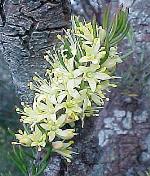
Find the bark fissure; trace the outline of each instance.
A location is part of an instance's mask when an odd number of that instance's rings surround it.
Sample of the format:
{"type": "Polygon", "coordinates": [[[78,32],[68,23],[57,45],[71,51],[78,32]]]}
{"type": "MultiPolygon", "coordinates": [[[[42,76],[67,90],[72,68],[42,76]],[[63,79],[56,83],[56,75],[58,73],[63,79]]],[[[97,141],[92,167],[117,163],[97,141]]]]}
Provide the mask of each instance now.
{"type": "Polygon", "coordinates": [[[25,31],[25,36],[26,37],[22,38],[22,43],[25,48],[30,51],[29,43],[31,38],[32,34],[36,28],[38,24],[38,22],[33,22],[30,27],[30,29],[25,31]]]}
{"type": "Polygon", "coordinates": [[[35,31],[39,32],[50,31],[48,32],[57,31],[61,31],[66,28],[67,28],[66,25],[62,25],[64,26],[59,26],[52,28],[38,29],[35,31]]]}
{"type": "Polygon", "coordinates": [[[4,27],[6,22],[6,17],[4,9],[4,6],[5,0],[0,0],[0,15],[2,23],[2,27],[4,27]]]}
{"type": "Polygon", "coordinates": [[[59,2],[55,2],[51,3],[50,1],[47,0],[47,1],[42,0],[44,1],[41,0],[40,3],[40,5],[35,8],[34,8],[28,12],[32,12],[35,11],[39,9],[46,4],[48,4],[52,7],[54,7],[58,5],[59,4],[61,3],[59,2]]]}
{"type": "Polygon", "coordinates": [[[37,21],[31,16],[25,15],[21,10],[20,8],[20,16],[24,17],[32,21],[32,23],[29,29],[24,31],[26,32],[22,35],[21,34],[17,34],[22,43],[22,44],[24,47],[25,48],[29,51],[30,51],[30,46],[29,45],[32,34],[36,29],[38,25],[38,21],[37,21]]]}

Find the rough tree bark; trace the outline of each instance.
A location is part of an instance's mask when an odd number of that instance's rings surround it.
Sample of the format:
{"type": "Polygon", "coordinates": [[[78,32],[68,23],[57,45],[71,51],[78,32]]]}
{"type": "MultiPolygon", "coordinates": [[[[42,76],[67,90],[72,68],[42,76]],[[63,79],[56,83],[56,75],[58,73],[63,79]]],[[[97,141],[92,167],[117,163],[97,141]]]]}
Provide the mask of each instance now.
{"type": "Polygon", "coordinates": [[[0,25],[0,47],[2,55],[9,65],[12,75],[14,84],[15,84],[17,92],[21,100],[25,100],[30,101],[31,97],[30,96],[31,94],[27,87],[27,84],[36,71],[41,75],[47,66],[47,65],[43,58],[44,52],[49,49],[52,44],[54,43],[56,35],[55,34],[61,31],[61,30],[69,25],[70,15],[70,4],[69,0],[7,0],[0,0],[0,18],[1,16],[0,25]]]}

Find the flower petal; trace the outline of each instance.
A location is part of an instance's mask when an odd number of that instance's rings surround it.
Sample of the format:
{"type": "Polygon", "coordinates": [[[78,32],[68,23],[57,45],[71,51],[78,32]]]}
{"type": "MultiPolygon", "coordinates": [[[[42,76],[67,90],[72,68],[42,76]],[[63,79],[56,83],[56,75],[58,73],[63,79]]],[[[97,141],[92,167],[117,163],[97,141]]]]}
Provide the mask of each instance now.
{"type": "Polygon", "coordinates": [[[75,71],[74,69],[73,75],[74,73],[74,78],[76,78],[82,74],[83,73],[80,69],[76,69],[75,71]]]}
{"type": "Polygon", "coordinates": [[[60,116],[57,120],[57,125],[61,127],[61,125],[62,127],[66,119],[66,115],[64,114],[60,116]]]}
{"type": "Polygon", "coordinates": [[[52,142],[54,140],[55,136],[55,132],[54,131],[50,131],[49,133],[48,131],[49,142],[52,142]]]}
{"type": "Polygon", "coordinates": [[[91,99],[92,97],[93,102],[97,105],[101,106],[102,104],[100,100],[100,97],[95,94],[92,94],[91,99]]]}
{"type": "Polygon", "coordinates": [[[72,129],[65,129],[67,130],[58,129],[57,132],[56,132],[59,137],[66,140],[70,139],[74,137],[74,135],[77,135],[73,132],[76,130],[72,129]]]}
{"type": "Polygon", "coordinates": [[[62,102],[66,96],[66,92],[64,91],[62,92],[61,92],[57,98],[58,103],[62,103],[62,102]]]}
{"type": "Polygon", "coordinates": [[[108,75],[108,74],[100,72],[96,72],[98,73],[95,73],[95,77],[98,79],[103,80],[107,80],[112,78],[108,75]]]}
{"type": "Polygon", "coordinates": [[[96,81],[92,78],[93,79],[88,78],[87,80],[92,91],[93,93],[96,89],[96,81]]]}
{"type": "Polygon", "coordinates": [[[55,141],[57,142],[52,142],[52,144],[53,148],[57,150],[62,148],[63,146],[63,142],[61,141],[55,141]]]}

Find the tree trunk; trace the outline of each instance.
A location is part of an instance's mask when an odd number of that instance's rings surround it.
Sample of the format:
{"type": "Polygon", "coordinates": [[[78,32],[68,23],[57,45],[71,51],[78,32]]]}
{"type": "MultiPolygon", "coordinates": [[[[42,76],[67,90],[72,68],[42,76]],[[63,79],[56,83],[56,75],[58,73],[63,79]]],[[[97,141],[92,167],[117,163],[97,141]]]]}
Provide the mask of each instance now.
{"type": "Polygon", "coordinates": [[[70,15],[70,4],[69,0],[8,0],[0,0],[0,14],[1,18],[0,25],[0,47],[2,55],[9,65],[12,74],[14,85],[15,83],[17,93],[22,101],[31,101],[31,93],[28,89],[27,85],[30,80],[35,73],[36,72],[41,75],[43,74],[47,66],[47,64],[43,58],[45,51],[49,49],[56,40],[56,33],[61,32],[63,28],[69,27],[70,15]]]}

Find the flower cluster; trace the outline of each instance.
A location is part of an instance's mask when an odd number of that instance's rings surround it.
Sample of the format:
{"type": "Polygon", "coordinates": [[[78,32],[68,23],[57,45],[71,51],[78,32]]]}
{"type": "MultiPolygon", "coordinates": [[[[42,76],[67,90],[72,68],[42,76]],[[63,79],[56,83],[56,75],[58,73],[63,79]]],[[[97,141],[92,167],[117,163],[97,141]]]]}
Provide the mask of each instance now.
{"type": "Polygon", "coordinates": [[[35,91],[35,95],[32,107],[28,105],[24,105],[23,111],[19,111],[21,115],[21,122],[26,125],[29,129],[24,131],[24,132],[20,130],[16,137],[19,141],[19,144],[30,147],[36,147],[40,150],[47,146],[51,146],[53,151],[58,153],[65,157],[70,162],[72,152],[71,150],[72,138],[76,135],[74,127],[76,121],[81,120],[84,122],[84,118],[89,115],[94,111],[94,105],[101,107],[104,105],[104,101],[107,99],[106,94],[110,87],[116,86],[110,82],[115,78],[112,74],[112,70],[115,68],[116,64],[122,62],[118,55],[116,47],[111,47],[108,55],[105,46],[106,31],[103,28],[91,23],[84,22],[80,22],[76,19],[73,19],[72,29],[68,29],[63,36],[58,35],[58,39],[62,42],[59,46],[54,48],[46,53],[45,58],[50,64],[52,66],[47,70],[45,79],[38,76],[33,76],[33,81],[30,85],[31,90],[35,91]],[[101,62],[105,57],[105,62],[101,62]]]}

